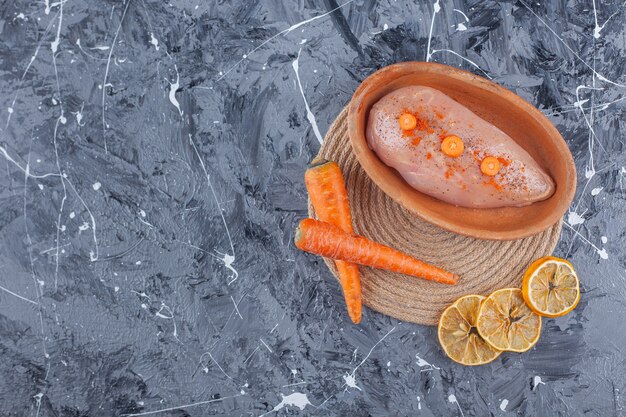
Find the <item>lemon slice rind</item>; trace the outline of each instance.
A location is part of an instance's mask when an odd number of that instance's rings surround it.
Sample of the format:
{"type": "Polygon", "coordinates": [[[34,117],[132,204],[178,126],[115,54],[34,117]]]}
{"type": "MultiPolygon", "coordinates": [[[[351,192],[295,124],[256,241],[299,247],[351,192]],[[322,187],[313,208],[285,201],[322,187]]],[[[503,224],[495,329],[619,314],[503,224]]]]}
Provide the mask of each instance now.
{"type": "Polygon", "coordinates": [[[482,301],[477,318],[476,327],[481,337],[494,348],[502,351],[525,352],[532,348],[539,339],[541,331],[541,317],[532,311],[526,304],[522,296],[522,291],[518,288],[506,288],[495,291],[482,301]]]}
{"type": "Polygon", "coordinates": [[[475,321],[479,307],[484,297],[480,295],[468,295],[458,299],[452,304],[446,308],[442,314],[438,326],[438,337],[443,350],[450,359],[460,364],[467,366],[477,366],[489,363],[496,359],[502,352],[495,349],[490,345],[479,335],[477,331],[472,330],[475,326],[475,321]]]}
{"type": "Polygon", "coordinates": [[[572,311],[577,305],[580,299],[580,286],[578,277],[571,263],[563,259],[549,256],[537,260],[530,266],[524,275],[522,286],[522,291],[524,299],[532,311],[539,315],[550,318],[562,317],[572,311]]]}

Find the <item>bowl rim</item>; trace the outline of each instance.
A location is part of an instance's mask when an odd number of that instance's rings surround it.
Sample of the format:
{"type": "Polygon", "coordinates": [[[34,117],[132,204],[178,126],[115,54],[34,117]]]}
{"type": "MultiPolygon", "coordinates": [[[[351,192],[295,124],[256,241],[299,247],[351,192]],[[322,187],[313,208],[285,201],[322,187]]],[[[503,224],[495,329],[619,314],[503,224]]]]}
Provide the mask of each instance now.
{"type": "MultiPolygon", "coordinates": [[[[349,140],[359,163],[371,180],[387,195],[412,213],[430,223],[456,234],[487,240],[513,240],[533,236],[545,230],[560,221],[572,202],[576,192],[577,178],[575,163],[569,147],[557,129],[544,114],[526,100],[509,90],[491,81],[467,71],[439,63],[416,61],[407,61],[386,66],[369,75],[358,87],[349,102],[347,119],[349,140]],[[358,118],[366,93],[379,89],[382,78],[387,77],[390,72],[397,72],[400,78],[415,73],[434,73],[453,78],[500,96],[507,101],[511,102],[533,117],[553,140],[560,156],[564,161],[567,173],[563,181],[557,186],[566,188],[564,192],[559,198],[561,202],[551,213],[539,221],[519,229],[491,230],[470,225],[461,227],[456,223],[446,220],[445,216],[434,216],[419,210],[423,204],[408,204],[405,198],[401,198],[401,192],[393,187],[384,176],[371,175],[375,170],[374,159],[386,166],[391,173],[405,182],[400,175],[381,161],[368,147],[363,128],[363,134],[358,133],[358,118]]],[[[466,208],[470,210],[480,210],[495,211],[502,208],[492,208],[476,209],[466,208]]],[[[556,198],[555,194],[549,198],[556,198]]]]}

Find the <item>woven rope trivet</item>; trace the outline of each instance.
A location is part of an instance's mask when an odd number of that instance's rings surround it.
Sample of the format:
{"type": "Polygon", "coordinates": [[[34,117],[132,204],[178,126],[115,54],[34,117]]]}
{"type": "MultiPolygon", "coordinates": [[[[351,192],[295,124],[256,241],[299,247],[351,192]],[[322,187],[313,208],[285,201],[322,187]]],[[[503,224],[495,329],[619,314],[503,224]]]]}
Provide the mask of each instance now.
{"type": "MultiPolygon", "coordinates": [[[[514,241],[488,241],[457,235],[425,222],[396,203],[374,184],[360,166],[349,143],[346,119],[347,111],[345,108],[331,126],[319,152],[319,156],[337,162],[342,169],[349,197],[355,233],[362,235],[460,275],[461,282],[454,286],[439,284],[390,272],[359,266],[362,283],[363,303],[372,309],[401,320],[428,325],[436,325],[442,311],[460,296],[471,294],[486,295],[497,289],[520,286],[522,274],[533,260],[553,253],[561,232],[561,221],[538,235],[514,241]]],[[[337,273],[333,260],[324,259],[326,264],[336,278],[337,273]]],[[[315,216],[309,200],[309,216],[315,216]]]]}

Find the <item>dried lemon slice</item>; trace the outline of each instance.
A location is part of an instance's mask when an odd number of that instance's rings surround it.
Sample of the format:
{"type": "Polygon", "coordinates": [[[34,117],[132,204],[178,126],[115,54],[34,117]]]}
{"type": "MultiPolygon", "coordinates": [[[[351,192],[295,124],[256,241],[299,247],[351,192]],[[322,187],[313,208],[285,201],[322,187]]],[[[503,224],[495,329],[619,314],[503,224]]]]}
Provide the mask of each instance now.
{"type": "Polygon", "coordinates": [[[446,309],[443,313],[439,321],[438,330],[438,334],[441,345],[446,354],[454,361],[461,364],[470,366],[486,364],[497,358],[501,352],[495,349],[483,340],[476,330],[476,318],[482,301],[485,297],[478,295],[468,295],[460,298],[446,309]]]}
{"type": "Polygon", "coordinates": [[[541,328],[541,317],[533,312],[526,304],[523,298],[521,289],[516,288],[507,288],[496,291],[484,299],[479,309],[476,324],[478,332],[486,342],[496,349],[517,352],[524,352],[530,349],[539,339],[541,328]]]}
{"type": "Polygon", "coordinates": [[[577,305],[580,299],[580,287],[577,275],[571,263],[563,259],[548,256],[537,260],[529,267],[524,276],[522,287],[523,297],[531,310],[540,315],[551,318],[563,316],[573,310],[577,305]]]}

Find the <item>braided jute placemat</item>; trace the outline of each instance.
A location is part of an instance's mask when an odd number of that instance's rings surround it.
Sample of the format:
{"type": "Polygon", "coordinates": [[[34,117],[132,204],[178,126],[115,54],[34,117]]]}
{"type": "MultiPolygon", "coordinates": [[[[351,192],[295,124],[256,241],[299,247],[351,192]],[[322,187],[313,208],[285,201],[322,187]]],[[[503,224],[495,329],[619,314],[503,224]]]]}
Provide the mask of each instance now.
{"type": "MultiPolygon", "coordinates": [[[[396,203],[374,184],[360,166],[349,143],[346,119],[347,112],[345,108],[330,127],[318,156],[337,162],[342,169],[351,207],[354,229],[356,233],[404,252],[424,261],[444,268],[460,275],[461,281],[454,287],[390,272],[360,266],[363,297],[363,303],[372,309],[404,321],[427,325],[436,325],[442,311],[459,297],[469,294],[479,294],[486,295],[500,288],[520,286],[522,274],[533,260],[552,253],[559,239],[562,227],[560,222],[540,234],[515,241],[488,241],[458,235],[429,224],[396,203]]],[[[337,272],[333,260],[323,259],[332,273],[337,278],[337,272]]],[[[309,200],[309,215],[314,217],[314,212],[309,200]]]]}

